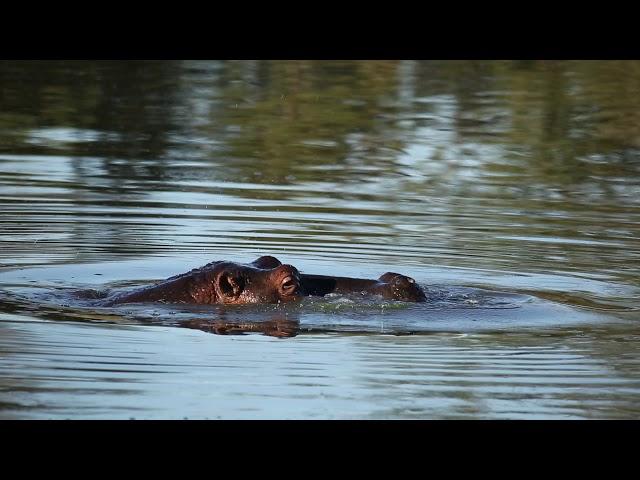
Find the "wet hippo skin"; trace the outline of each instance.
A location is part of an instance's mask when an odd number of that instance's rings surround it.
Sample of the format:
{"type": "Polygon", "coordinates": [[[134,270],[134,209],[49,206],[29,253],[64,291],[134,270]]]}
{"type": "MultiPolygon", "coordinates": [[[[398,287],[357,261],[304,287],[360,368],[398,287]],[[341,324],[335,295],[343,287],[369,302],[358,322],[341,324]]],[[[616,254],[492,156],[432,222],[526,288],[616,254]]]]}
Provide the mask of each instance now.
{"type": "Polygon", "coordinates": [[[154,285],[126,292],[114,294],[98,302],[102,306],[109,306],[123,303],[146,302],[220,304],[277,303],[298,300],[304,296],[322,296],[332,293],[344,294],[349,293],[377,294],[389,299],[418,302],[425,301],[426,297],[422,289],[410,278],[399,274],[388,272],[376,280],[306,274],[302,274],[292,265],[283,264],[273,256],[263,256],[251,263],[246,264],[224,261],[213,262],[189,272],[172,277],[154,285]]]}
{"type": "Polygon", "coordinates": [[[318,296],[323,296],[330,293],[347,294],[352,293],[377,294],[387,299],[415,302],[421,302],[426,301],[426,296],[423,290],[412,278],[388,271],[376,280],[306,274],[300,274],[301,283],[305,295],[318,296]]]}

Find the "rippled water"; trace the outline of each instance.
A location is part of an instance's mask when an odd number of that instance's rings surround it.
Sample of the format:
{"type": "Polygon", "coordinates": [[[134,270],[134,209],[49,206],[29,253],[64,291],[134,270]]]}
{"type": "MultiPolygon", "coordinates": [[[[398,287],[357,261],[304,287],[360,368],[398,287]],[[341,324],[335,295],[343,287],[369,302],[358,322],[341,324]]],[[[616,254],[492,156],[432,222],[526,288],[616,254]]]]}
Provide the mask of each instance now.
{"type": "Polygon", "coordinates": [[[640,241],[640,62],[238,62],[2,62],[0,70],[0,418],[637,418],[640,412],[639,279],[640,241]],[[374,278],[389,270],[411,275],[432,294],[427,305],[334,298],[309,300],[290,308],[268,306],[231,309],[141,305],[111,310],[91,308],[73,300],[72,291],[145,284],[221,258],[248,262],[269,253],[308,272],[374,278]],[[220,319],[250,322],[292,322],[295,336],[283,339],[260,335],[211,335],[210,322],[220,319]]]}

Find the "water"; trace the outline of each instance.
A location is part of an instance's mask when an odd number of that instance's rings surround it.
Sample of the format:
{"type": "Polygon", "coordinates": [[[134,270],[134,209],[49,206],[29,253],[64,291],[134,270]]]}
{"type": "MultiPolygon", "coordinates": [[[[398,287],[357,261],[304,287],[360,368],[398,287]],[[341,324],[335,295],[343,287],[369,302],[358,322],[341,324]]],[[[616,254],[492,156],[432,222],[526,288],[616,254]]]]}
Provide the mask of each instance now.
{"type": "Polygon", "coordinates": [[[0,71],[0,418],[638,418],[640,413],[639,280],[640,241],[640,62],[249,62],[237,62],[2,62],[0,71]],[[268,253],[307,272],[374,278],[389,270],[411,275],[432,294],[426,305],[344,298],[306,299],[301,305],[228,308],[140,305],[108,310],[92,308],[73,297],[74,291],[143,285],[218,259],[249,261],[268,253]],[[238,322],[281,322],[291,336],[213,335],[211,324],[221,319],[238,322]]]}

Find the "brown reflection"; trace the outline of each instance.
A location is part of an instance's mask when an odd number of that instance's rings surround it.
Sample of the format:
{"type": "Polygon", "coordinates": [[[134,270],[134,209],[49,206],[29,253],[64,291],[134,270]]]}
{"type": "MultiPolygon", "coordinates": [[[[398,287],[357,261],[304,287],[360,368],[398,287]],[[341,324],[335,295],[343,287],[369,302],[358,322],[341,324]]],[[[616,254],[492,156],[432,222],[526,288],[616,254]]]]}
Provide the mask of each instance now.
{"type": "MultiPolygon", "coordinates": [[[[225,320],[226,319],[207,320],[197,319],[181,322],[180,326],[188,328],[196,329],[219,335],[241,335],[247,333],[261,333],[265,335],[281,338],[288,338],[297,336],[300,331],[300,323],[297,317],[292,319],[282,314],[277,314],[267,320],[263,321],[242,322],[225,320]]],[[[223,313],[220,317],[224,317],[223,313]]]]}

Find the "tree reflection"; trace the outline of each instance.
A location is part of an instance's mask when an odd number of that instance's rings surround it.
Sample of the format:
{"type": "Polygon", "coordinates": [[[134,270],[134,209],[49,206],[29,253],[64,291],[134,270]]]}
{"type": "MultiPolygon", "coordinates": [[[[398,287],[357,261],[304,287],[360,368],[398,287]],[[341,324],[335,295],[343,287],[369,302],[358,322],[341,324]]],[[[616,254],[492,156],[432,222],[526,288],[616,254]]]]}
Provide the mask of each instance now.
{"type": "MultiPolygon", "coordinates": [[[[640,137],[639,116],[640,62],[415,62],[417,68],[407,70],[399,61],[296,61],[204,63],[200,68],[188,62],[82,62],[4,62],[0,64],[0,124],[3,128],[0,147],[6,152],[50,152],[52,145],[38,146],[26,140],[34,128],[63,127],[97,132],[98,138],[91,142],[70,140],[62,145],[53,145],[61,153],[102,157],[105,176],[116,179],[151,178],[170,181],[176,175],[166,158],[179,162],[182,154],[193,158],[192,138],[210,138],[222,144],[209,174],[226,180],[286,184],[324,178],[332,172],[313,170],[320,165],[339,165],[357,170],[358,165],[377,165],[393,173],[397,153],[403,150],[434,105],[429,100],[446,94],[455,99],[454,123],[457,142],[491,141],[491,135],[500,134],[499,143],[525,147],[534,153],[526,166],[543,180],[549,177],[549,164],[584,176],[570,179],[577,182],[589,175],[579,159],[594,154],[617,156],[624,150],[637,147],[640,137]],[[408,103],[398,88],[410,75],[413,91],[408,103]],[[503,129],[490,120],[494,117],[509,128],[503,129]]],[[[203,159],[210,158],[206,147],[202,147],[203,159]]]]}
{"type": "MultiPolygon", "coordinates": [[[[585,201],[600,207],[637,204],[637,197],[629,193],[638,187],[638,147],[640,143],[640,62],[373,61],[65,62],[0,62],[0,154],[67,157],[73,176],[49,184],[67,192],[71,214],[108,204],[122,215],[143,214],[151,219],[159,209],[175,213],[179,201],[166,201],[170,194],[193,193],[195,200],[184,208],[207,208],[199,194],[216,196],[210,201],[216,209],[248,208],[259,203],[265,211],[280,209],[272,202],[289,202],[285,208],[315,213],[306,205],[323,206],[323,213],[374,215],[410,213],[414,216],[432,214],[431,206],[440,201],[449,210],[440,223],[456,228],[458,218],[484,200],[498,203],[505,210],[547,209],[561,201],[568,210],[585,201]]],[[[101,239],[115,251],[137,251],[137,238],[123,222],[103,227],[101,239]]],[[[95,228],[78,218],[73,227],[80,245],[96,236],[95,228]]],[[[375,220],[381,227],[408,221],[387,217],[375,220]]],[[[13,183],[30,183],[34,174],[26,169],[13,183]]],[[[447,240],[455,248],[458,235],[453,229],[447,240]]],[[[154,252],[154,241],[144,251],[154,252]]]]}

